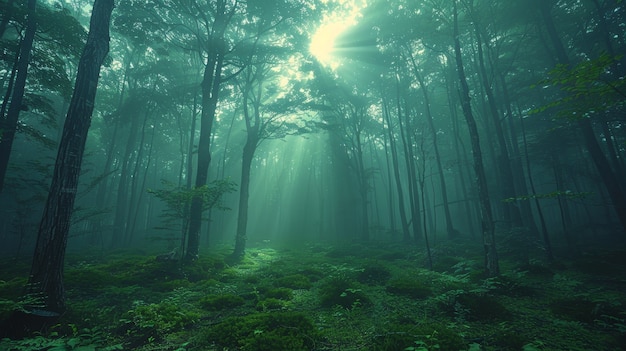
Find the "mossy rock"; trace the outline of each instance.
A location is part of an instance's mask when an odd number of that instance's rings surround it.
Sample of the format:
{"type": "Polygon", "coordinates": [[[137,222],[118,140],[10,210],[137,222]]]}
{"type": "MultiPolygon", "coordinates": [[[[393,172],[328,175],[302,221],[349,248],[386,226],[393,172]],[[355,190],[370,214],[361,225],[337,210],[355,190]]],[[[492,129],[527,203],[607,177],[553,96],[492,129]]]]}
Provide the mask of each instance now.
{"type": "Polygon", "coordinates": [[[399,277],[391,279],[388,283],[387,282],[386,291],[393,294],[406,296],[417,299],[422,299],[427,297],[432,294],[431,288],[427,286],[422,282],[413,278],[409,277],[399,277]]]}
{"type": "Polygon", "coordinates": [[[289,275],[279,278],[275,283],[280,287],[284,287],[294,289],[310,289],[312,286],[310,279],[306,276],[302,274],[293,274],[289,275]]]}
{"type": "Polygon", "coordinates": [[[359,306],[370,304],[370,300],[364,292],[361,286],[355,281],[343,276],[336,276],[330,278],[322,283],[318,291],[318,295],[320,300],[320,304],[324,307],[332,307],[338,305],[350,309],[359,306]]]}
{"type": "Polygon", "coordinates": [[[272,312],[270,313],[258,313],[240,317],[230,317],[213,326],[197,339],[195,344],[208,345],[215,344],[220,349],[229,349],[245,351],[274,351],[278,350],[305,351],[313,349],[320,335],[309,318],[302,313],[292,312],[272,312]]]}
{"type": "Polygon", "coordinates": [[[228,294],[224,294],[222,295],[209,295],[204,297],[200,300],[200,304],[205,310],[212,311],[216,311],[235,308],[241,306],[245,304],[245,300],[241,297],[236,295],[228,294]]]}
{"type": "Polygon", "coordinates": [[[391,275],[390,269],[386,266],[380,263],[376,262],[369,262],[357,276],[357,280],[361,283],[371,285],[383,285],[390,279],[391,275]]]}

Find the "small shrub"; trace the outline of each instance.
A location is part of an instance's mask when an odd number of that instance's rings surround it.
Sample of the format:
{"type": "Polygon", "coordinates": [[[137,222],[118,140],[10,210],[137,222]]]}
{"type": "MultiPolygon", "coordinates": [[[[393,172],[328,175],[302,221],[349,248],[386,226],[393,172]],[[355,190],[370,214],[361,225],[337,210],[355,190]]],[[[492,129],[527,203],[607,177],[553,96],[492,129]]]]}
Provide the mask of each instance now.
{"type": "Polygon", "coordinates": [[[267,290],[263,295],[267,298],[271,298],[283,300],[289,300],[292,298],[293,294],[293,290],[289,288],[284,288],[280,287],[282,288],[276,288],[267,290]]]}
{"type": "Polygon", "coordinates": [[[200,305],[205,309],[209,311],[217,311],[221,310],[230,309],[243,305],[245,302],[243,298],[239,296],[230,294],[225,294],[223,295],[210,295],[203,297],[200,301],[200,305]]]}
{"type": "Polygon", "coordinates": [[[354,281],[345,277],[340,276],[336,276],[330,278],[321,285],[318,294],[322,307],[331,307],[338,305],[350,309],[360,305],[366,305],[370,303],[369,299],[362,290],[360,286],[354,281]]]}
{"type": "Polygon", "coordinates": [[[306,276],[302,274],[291,274],[293,275],[288,275],[278,279],[276,283],[280,287],[284,287],[294,289],[310,289],[312,285],[310,279],[306,276]]]}
{"type": "Polygon", "coordinates": [[[487,321],[508,320],[510,317],[510,312],[495,298],[489,295],[464,293],[457,296],[456,300],[459,305],[468,312],[466,316],[469,320],[487,321]]]}
{"type": "Polygon", "coordinates": [[[234,317],[228,318],[207,330],[198,342],[205,345],[214,344],[221,349],[229,349],[245,351],[274,351],[278,350],[305,351],[313,349],[315,342],[320,336],[310,319],[303,314],[295,312],[273,312],[271,313],[259,313],[241,317],[234,317]]]}
{"type": "Polygon", "coordinates": [[[389,269],[385,266],[379,263],[372,262],[366,265],[362,271],[358,274],[357,279],[360,283],[371,285],[381,285],[386,283],[391,277],[391,273],[389,269]]]}
{"type": "Polygon", "coordinates": [[[419,299],[428,297],[432,292],[430,288],[424,285],[421,281],[407,277],[401,277],[399,278],[395,278],[389,281],[386,287],[386,291],[393,294],[408,296],[409,297],[419,299]]]}
{"type": "Polygon", "coordinates": [[[256,304],[256,309],[260,311],[280,310],[281,309],[285,307],[286,303],[285,301],[273,298],[267,298],[260,301],[256,304]]]}

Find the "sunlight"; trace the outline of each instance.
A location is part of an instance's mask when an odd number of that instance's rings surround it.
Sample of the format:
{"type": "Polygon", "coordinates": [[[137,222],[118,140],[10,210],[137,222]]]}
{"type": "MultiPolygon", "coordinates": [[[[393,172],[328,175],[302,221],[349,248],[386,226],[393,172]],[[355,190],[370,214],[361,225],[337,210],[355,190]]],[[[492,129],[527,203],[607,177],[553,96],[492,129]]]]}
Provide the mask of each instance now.
{"type": "Polygon", "coordinates": [[[334,69],[338,68],[341,63],[341,57],[336,53],[335,43],[336,39],[345,31],[350,27],[356,24],[357,20],[360,16],[360,10],[366,6],[366,1],[350,0],[335,0],[343,6],[343,10],[336,12],[325,18],[312,36],[309,48],[310,53],[323,65],[334,69]]]}

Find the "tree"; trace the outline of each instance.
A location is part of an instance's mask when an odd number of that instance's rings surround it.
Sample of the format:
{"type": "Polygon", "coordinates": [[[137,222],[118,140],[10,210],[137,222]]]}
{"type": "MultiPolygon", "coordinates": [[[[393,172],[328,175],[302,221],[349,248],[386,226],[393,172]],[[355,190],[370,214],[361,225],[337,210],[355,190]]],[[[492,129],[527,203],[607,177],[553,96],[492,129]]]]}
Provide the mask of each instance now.
{"type": "Polygon", "coordinates": [[[25,312],[16,312],[13,318],[17,319],[16,324],[30,331],[39,320],[54,320],[66,311],[65,293],[63,281],[63,267],[71,217],[74,207],[85,144],[91,120],[101,66],[109,50],[109,27],[111,15],[114,5],[114,0],[95,0],[92,13],[88,38],[80,60],[73,95],[69,106],[56,160],[51,186],[39,229],[37,241],[27,288],[29,294],[42,296],[42,306],[35,306],[25,312]]]}
{"type": "Polygon", "coordinates": [[[462,109],[469,129],[474,165],[474,169],[476,174],[480,207],[483,246],[485,251],[485,267],[489,276],[495,276],[499,274],[499,266],[495,240],[495,230],[487,183],[483,161],[479,135],[475,119],[472,110],[467,80],[464,68],[459,37],[457,0],[454,0],[453,8],[454,30],[453,36],[454,40],[454,48],[457,70],[461,87],[461,101],[462,109]]]}
{"type": "Polygon", "coordinates": [[[27,22],[25,33],[20,44],[19,54],[15,69],[17,70],[14,87],[7,90],[12,93],[11,102],[8,109],[6,117],[2,114],[0,118],[0,192],[2,192],[3,187],[14,138],[17,129],[19,114],[24,108],[22,103],[25,89],[32,48],[36,30],[36,0],[28,0],[27,9],[28,9],[27,22]]]}

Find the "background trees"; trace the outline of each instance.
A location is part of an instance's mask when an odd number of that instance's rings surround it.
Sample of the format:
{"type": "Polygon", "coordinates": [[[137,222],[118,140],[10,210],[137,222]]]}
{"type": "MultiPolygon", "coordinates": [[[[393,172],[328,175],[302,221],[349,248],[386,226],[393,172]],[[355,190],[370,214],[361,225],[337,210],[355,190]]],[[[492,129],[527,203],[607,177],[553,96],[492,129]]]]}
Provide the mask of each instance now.
{"type": "MultiPolygon", "coordinates": [[[[70,235],[70,247],[87,245],[101,249],[180,239],[180,230],[186,231],[184,251],[190,261],[208,244],[236,244],[235,253],[241,256],[247,242],[254,244],[266,240],[403,240],[420,245],[469,238],[486,231],[490,245],[512,246],[521,241],[534,247],[537,238],[548,253],[554,245],[555,255],[599,235],[614,239],[623,233],[624,149],[623,10],[618,1],[542,2],[533,8],[503,1],[462,0],[458,2],[381,0],[364,5],[310,0],[260,1],[121,1],[113,19],[111,49],[103,71],[89,135],[70,235]],[[188,208],[190,221],[176,230],[160,222],[165,204],[147,192],[159,193],[163,179],[181,189],[200,188],[218,179],[237,182],[238,193],[224,194],[223,204],[233,210],[204,212],[201,195],[188,208]],[[318,26],[339,19],[346,20],[323,61],[307,50],[318,26]],[[474,165],[480,155],[484,176],[474,165]],[[471,113],[476,128],[464,118],[471,113]]],[[[62,134],[58,126],[70,97],[77,43],[84,39],[81,10],[39,1],[31,61],[24,83],[25,103],[13,103],[28,21],[26,4],[8,1],[1,17],[2,43],[3,133],[17,132],[10,154],[1,200],[0,233],[7,251],[34,245],[33,225],[44,207],[45,181],[52,173],[55,146],[62,134]],[[17,120],[7,118],[9,109],[21,111],[17,120]]]]}

